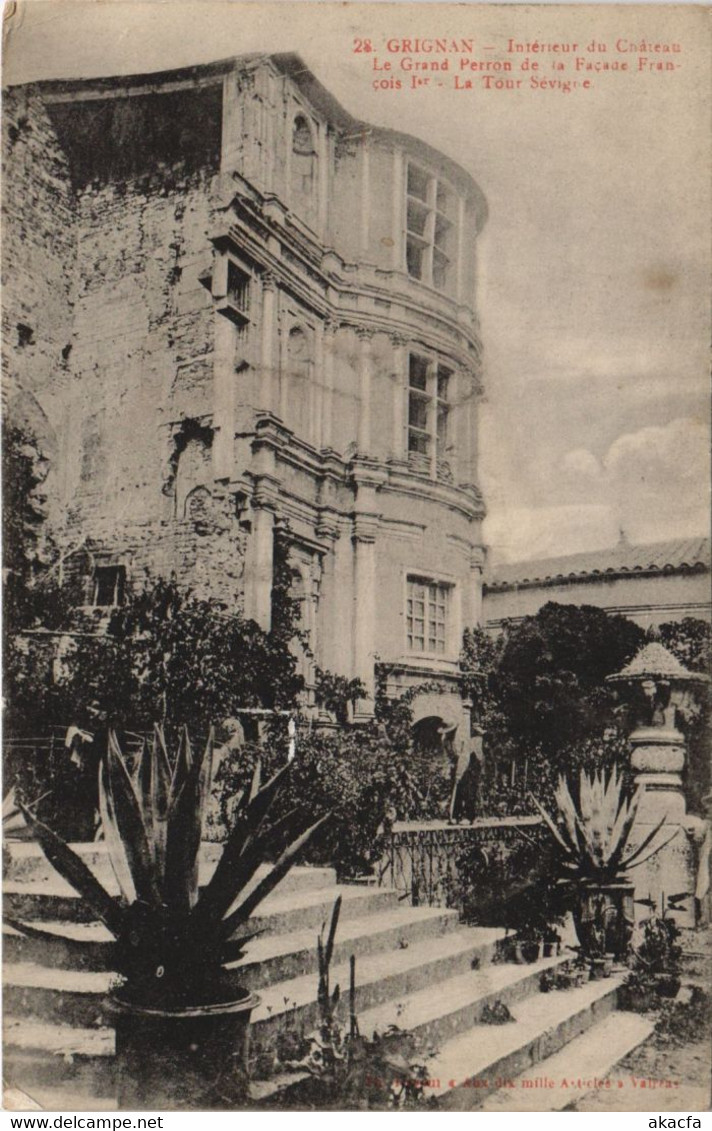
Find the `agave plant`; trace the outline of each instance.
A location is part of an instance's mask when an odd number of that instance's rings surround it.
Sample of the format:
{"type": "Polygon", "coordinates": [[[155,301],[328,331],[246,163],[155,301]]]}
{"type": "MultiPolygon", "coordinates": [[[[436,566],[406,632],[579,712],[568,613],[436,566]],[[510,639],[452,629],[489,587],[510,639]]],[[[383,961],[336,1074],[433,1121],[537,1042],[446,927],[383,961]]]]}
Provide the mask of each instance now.
{"type": "MultiPolygon", "coordinates": [[[[187,730],[183,731],[174,761],[169,758],[162,729],[156,727],[152,742],[144,745],[133,776],[112,732],[99,771],[100,812],[109,856],[120,892],[112,895],[74,851],[26,808],[21,809],[51,864],[89,904],[115,938],[113,967],[126,979],[117,996],[131,1003],[167,1008],[218,1004],[247,994],[236,986],[236,972],[229,968],[243,957],[245,945],[256,934],[248,929],[249,917],[287,873],[300,852],[329,814],[309,826],[296,808],[275,816],[275,804],[291,768],[287,764],[261,786],[261,764],[256,763],[250,790],[237,797],[235,823],[209,883],[199,888],[198,872],[204,802],[209,791],[214,743],[212,731],[202,753],[194,755],[187,730]],[[275,860],[265,875],[255,878],[261,863],[275,860]]],[[[46,937],[40,929],[15,920],[11,925],[32,937],[46,937]]]]}
{"type": "Polygon", "coordinates": [[[560,849],[560,865],[567,879],[607,884],[622,880],[630,869],[641,865],[664,846],[675,834],[675,830],[662,842],[653,844],[665,822],[664,816],[637,847],[632,847],[630,841],[639,805],[644,791],[640,786],[629,801],[623,795],[622,778],[614,765],[608,781],[603,770],[590,777],[582,770],[580,775],[577,806],[564,776],[559,777],[555,797],[561,821],[556,822],[534,796],[530,795],[560,849]]]}

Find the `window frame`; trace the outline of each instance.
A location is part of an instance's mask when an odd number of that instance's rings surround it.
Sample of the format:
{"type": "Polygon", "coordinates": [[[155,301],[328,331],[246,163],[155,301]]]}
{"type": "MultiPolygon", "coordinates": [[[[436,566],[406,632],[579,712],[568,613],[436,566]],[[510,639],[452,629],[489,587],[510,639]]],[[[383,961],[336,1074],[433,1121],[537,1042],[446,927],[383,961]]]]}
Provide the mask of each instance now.
{"type": "Polygon", "coordinates": [[[414,570],[406,570],[404,574],[404,602],[405,644],[406,653],[411,656],[434,658],[444,661],[451,659],[453,622],[453,615],[455,607],[455,582],[451,579],[414,570]],[[415,605],[416,598],[412,589],[416,584],[424,588],[423,602],[422,633],[423,647],[417,647],[415,641],[420,638],[415,631],[415,622],[420,619],[415,616],[415,607],[411,608],[411,602],[415,605]],[[431,609],[434,605],[437,615],[439,595],[442,599],[442,620],[431,621],[431,609]],[[442,633],[439,640],[437,632],[437,625],[442,625],[442,633]],[[431,641],[436,647],[430,647],[431,641]]]}
{"type": "Polygon", "coordinates": [[[92,607],[104,609],[115,608],[123,605],[126,593],[127,573],[126,566],[121,563],[102,563],[95,565],[92,580],[92,607]],[[105,574],[111,572],[115,574],[113,586],[113,597],[111,602],[99,602],[100,588],[100,572],[105,574]]]}
{"type": "Polygon", "coordinates": [[[448,293],[457,269],[457,204],[459,197],[452,185],[442,177],[414,161],[407,160],[405,172],[404,259],[404,268],[409,277],[431,287],[439,292],[448,293]],[[422,178],[424,185],[423,195],[411,190],[411,171],[415,174],[413,181],[422,178]],[[419,267],[417,271],[410,269],[410,250],[420,253],[419,267]],[[445,242],[449,236],[455,245],[448,248],[445,242]],[[418,214],[421,220],[413,226],[413,221],[418,214]],[[449,207],[444,203],[443,198],[449,202],[449,207]]]}
{"type": "Polygon", "coordinates": [[[455,365],[438,354],[416,348],[407,348],[406,409],[406,433],[405,438],[406,456],[409,462],[425,461],[430,478],[438,478],[438,468],[447,460],[448,440],[451,428],[452,395],[457,373],[455,365]],[[424,385],[420,386],[413,383],[414,359],[424,364],[424,385]],[[412,410],[413,403],[425,406],[425,427],[412,421],[416,414],[412,410]],[[441,392],[441,381],[446,381],[444,396],[441,392]],[[425,448],[412,445],[412,441],[421,442],[425,448]],[[441,421],[444,425],[441,433],[441,421]]]}

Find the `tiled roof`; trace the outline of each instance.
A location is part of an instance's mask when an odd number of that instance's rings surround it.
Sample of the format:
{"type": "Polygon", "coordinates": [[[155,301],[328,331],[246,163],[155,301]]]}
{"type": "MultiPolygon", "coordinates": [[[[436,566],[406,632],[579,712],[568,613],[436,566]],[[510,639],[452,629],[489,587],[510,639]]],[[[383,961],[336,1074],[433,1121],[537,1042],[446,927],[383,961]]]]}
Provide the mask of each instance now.
{"type": "Polygon", "coordinates": [[[651,678],[662,677],[672,679],[696,679],[695,675],[687,670],[673,654],[658,641],[652,641],[643,646],[631,661],[623,668],[621,672],[611,677],[612,680],[621,680],[633,678],[641,679],[647,677],[651,678]]]}
{"type": "Polygon", "coordinates": [[[589,578],[601,576],[617,576],[635,573],[652,573],[710,568],[710,539],[698,537],[643,545],[632,545],[622,543],[604,550],[586,552],[555,558],[509,563],[494,567],[492,577],[485,583],[489,591],[516,586],[551,583],[572,578],[589,578]]]}

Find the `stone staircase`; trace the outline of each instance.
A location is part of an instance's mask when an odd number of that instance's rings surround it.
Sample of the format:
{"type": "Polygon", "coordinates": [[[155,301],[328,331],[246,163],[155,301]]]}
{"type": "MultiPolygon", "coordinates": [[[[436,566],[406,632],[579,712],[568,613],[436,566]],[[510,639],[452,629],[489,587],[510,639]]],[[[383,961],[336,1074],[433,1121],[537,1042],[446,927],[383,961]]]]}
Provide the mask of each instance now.
{"type": "MultiPolygon", "coordinates": [[[[416,1032],[434,1052],[428,1061],[432,1093],[444,1109],[461,1110],[484,1106],[494,1111],[517,1099],[522,1110],[535,1110],[527,1080],[564,1072],[571,1077],[600,1075],[648,1035],[651,1026],[636,1015],[613,1014],[619,980],[614,977],[563,992],[540,993],[539,976],[564,958],[547,958],[529,966],[492,963],[501,930],[461,927],[453,910],[404,906],[394,891],[363,884],[338,885],[331,868],[295,868],[253,918],[263,934],[251,943],[243,968],[245,984],[259,993],[260,1002],[252,1014],[251,1041],[254,1049],[270,1042],[280,1029],[312,1030],[318,1021],[316,937],[340,893],[342,906],[331,974],[332,985],[349,986],[349,955],[356,955],[356,1004],[361,1032],[368,1037],[392,1024],[416,1032]],[[506,1004],[516,1020],[502,1026],[482,1023],[483,1010],[497,1002],[506,1004]]],[[[58,937],[56,943],[29,939],[4,925],[4,1076],[6,1085],[25,1093],[47,1110],[96,1110],[115,1107],[114,1042],[104,999],[116,976],[106,967],[110,935],[47,863],[36,844],[12,844],[3,885],[6,914],[40,924],[58,937]]],[[[84,845],[78,850],[106,886],[113,882],[102,845],[84,845]]],[[[275,1089],[274,1081],[254,1081],[253,1094],[258,1105],[275,1089]]],[[[559,1087],[555,1095],[537,1092],[536,1101],[550,1111],[562,1105],[559,1087]]],[[[209,850],[201,866],[201,880],[214,868],[215,853],[209,850]]]]}

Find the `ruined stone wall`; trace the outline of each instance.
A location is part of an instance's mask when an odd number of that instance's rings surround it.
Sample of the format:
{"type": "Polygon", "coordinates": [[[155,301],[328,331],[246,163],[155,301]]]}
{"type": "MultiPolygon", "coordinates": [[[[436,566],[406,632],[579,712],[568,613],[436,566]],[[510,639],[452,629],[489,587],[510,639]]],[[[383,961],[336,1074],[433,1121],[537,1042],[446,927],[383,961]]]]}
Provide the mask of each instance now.
{"type": "Polygon", "coordinates": [[[73,421],[76,431],[72,524],[103,544],[127,549],[132,570],[176,575],[204,595],[216,595],[233,607],[241,604],[244,539],[228,498],[215,496],[211,452],[213,386],[214,315],[210,293],[200,280],[209,274],[213,255],[210,242],[212,169],[185,175],[180,170],[83,191],[79,200],[78,275],[75,326],[77,346],[73,421]],[[196,422],[191,435],[184,422],[196,422]]]}
{"type": "Polygon", "coordinates": [[[11,93],[5,105],[5,136],[8,152],[5,182],[4,329],[11,402],[21,408],[57,468],[52,522],[64,551],[89,548],[89,567],[105,553],[126,564],[129,575],[174,573],[202,595],[216,595],[231,608],[241,607],[245,532],[239,525],[231,498],[215,491],[212,463],[214,313],[208,284],[212,260],[212,190],[220,149],[208,146],[200,161],[185,151],[185,134],[172,166],[164,153],[159,167],[131,169],[128,176],[102,175],[101,162],[82,168],[67,138],[81,136],[82,120],[69,120],[68,103],[47,109],[39,92],[23,87],[11,93]]]}
{"type": "Polygon", "coordinates": [[[75,294],[76,232],[74,221],[74,196],[67,161],[36,88],[28,87],[6,91],[3,100],[3,263],[2,267],[3,393],[9,421],[32,430],[43,453],[55,465],[46,486],[56,510],[63,483],[56,469],[61,461],[63,427],[71,378],[73,344],[72,323],[75,294]]]}

